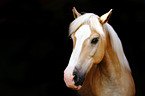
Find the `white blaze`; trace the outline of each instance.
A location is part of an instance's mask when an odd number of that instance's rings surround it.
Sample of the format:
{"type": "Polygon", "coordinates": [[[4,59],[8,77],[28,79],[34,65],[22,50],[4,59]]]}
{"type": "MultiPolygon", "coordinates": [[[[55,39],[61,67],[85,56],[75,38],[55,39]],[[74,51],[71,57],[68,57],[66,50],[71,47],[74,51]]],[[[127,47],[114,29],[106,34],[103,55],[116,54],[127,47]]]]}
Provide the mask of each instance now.
{"type": "Polygon", "coordinates": [[[73,70],[78,61],[82,48],[84,40],[86,40],[89,36],[90,38],[91,33],[90,26],[88,25],[83,25],[76,31],[75,35],[76,39],[76,44],[74,49],[71,55],[68,66],[67,67],[64,72],[64,80],[67,86],[70,88],[80,89],[80,86],[75,86],[74,83],[75,85],[73,78],[74,78],[73,74],[73,70]]]}
{"type": "Polygon", "coordinates": [[[67,66],[70,66],[74,68],[78,61],[79,57],[79,55],[80,55],[84,40],[86,40],[89,36],[90,38],[91,33],[90,26],[88,25],[84,25],[82,26],[77,30],[75,34],[76,40],[76,44],[74,49],[70,58],[69,65],[67,66]]]}

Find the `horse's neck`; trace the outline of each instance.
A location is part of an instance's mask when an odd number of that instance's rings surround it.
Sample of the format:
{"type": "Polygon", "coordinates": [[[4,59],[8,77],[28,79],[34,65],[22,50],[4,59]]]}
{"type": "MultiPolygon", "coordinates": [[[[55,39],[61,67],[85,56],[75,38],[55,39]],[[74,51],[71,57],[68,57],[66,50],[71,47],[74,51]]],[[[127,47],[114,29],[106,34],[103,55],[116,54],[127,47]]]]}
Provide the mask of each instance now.
{"type": "Polygon", "coordinates": [[[104,57],[102,61],[96,68],[98,70],[94,70],[94,72],[97,76],[98,75],[100,76],[96,79],[102,79],[107,82],[110,80],[120,79],[118,78],[120,78],[123,71],[123,70],[127,70],[120,64],[118,57],[117,56],[110,45],[109,43],[107,46],[107,49],[104,57]]]}
{"type": "Polygon", "coordinates": [[[101,96],[114,96],[113,94],[115,94],[115,96],[119,96],[120,96],[118,92],[119,92],[120,89],[119,89],[121,81],[120,82],[122,74],[122,73],[124,69],[123,68],[120,64],[120,63],[116,55],[113,51],[111,47],[109,48],[107,48],[105,55],[101,63],[97,65],[96,70],[95,68],[92,70],[94,73],[92,77],[93,77],[92,80],[94,83],[93,85],[92,83],[92,87],[93,93],[99,94],[101,96]]]}
{"type": "Polygon", "coordinates": [[[133,87],[134,87],[133,79],[132,78],[130,74],[129,70],[128,70],[121,65],[118,59],[118,58],[112,49],[110,45],[108,45],[107,48],[104,58],[100,64],[96,65],[94,65],[88,74],[84,83],[84,84],[83,88],[79,91],[82,95],[81,96],[133,96],[132,94],[133,92],[131,94],[127,92],[128,91],[134,91],[133,87]],[[133,88],[130,88],[131,87],[133,88]]]}

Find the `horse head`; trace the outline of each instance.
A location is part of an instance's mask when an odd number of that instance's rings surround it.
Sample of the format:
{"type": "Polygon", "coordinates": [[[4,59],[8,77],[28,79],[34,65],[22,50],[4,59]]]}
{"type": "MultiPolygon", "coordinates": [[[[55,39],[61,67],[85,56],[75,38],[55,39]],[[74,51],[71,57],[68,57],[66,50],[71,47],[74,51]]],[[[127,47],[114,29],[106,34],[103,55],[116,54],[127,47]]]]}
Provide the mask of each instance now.
{"type": "Polygon", "coordinates": [[[105,24],[109,19],[112,10],[105,14],[100,17],[91,13],[87,13],[83,15],[81,15],[74,7],[73,10],[73,14],[75,19],[70,25],[70,35],[73,41],[73,51],[70,58],[68,65],[65,70],[64,73],[64,80],[67,86],[68,87],[77,90],[79,90],[83,84],[84,81],[86,76],[92,67],[94,65],[95,65],[99,64],[102,60],[104,56],[106,47],[106,36],[103,28],[103,24],[105,24]]]}

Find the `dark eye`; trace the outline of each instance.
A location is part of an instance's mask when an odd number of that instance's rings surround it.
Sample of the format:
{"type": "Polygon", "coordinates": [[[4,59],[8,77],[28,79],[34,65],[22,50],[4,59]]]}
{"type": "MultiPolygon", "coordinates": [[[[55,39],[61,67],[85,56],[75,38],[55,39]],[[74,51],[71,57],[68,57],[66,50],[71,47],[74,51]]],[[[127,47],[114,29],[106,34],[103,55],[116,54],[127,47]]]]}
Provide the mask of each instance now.
{"type": "Polygon", "coordinates": [[[98,42],[99,38],[100,37],[97,37],[93,38],[91,42],[92,44],[96,44],[98,42]]]}

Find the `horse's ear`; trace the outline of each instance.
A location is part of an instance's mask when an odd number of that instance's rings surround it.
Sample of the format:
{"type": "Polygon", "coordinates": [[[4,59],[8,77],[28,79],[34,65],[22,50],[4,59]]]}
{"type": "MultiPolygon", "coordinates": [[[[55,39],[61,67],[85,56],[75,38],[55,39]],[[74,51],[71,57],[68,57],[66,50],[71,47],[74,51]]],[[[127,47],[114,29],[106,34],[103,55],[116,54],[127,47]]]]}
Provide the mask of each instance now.
{"type": "Polygon", "coordinates": [[[99,18],[101,24],[106,24],[104,23],[108,22],[109,19],[111,15],[112,11],[112,8],[110,11],[103,15],[99,18]]]}
{"type": "Polygon", "coordinates": [[[75,7],[73,7],[72,12],[73,10],[73,15],[75,19],[80,16],[82,15],[77,11],[75,7]]]}

